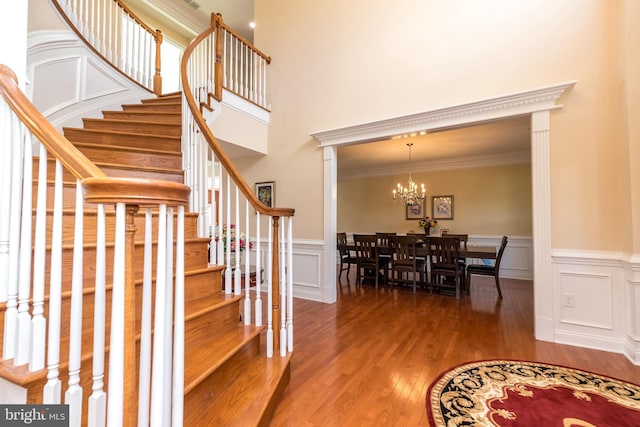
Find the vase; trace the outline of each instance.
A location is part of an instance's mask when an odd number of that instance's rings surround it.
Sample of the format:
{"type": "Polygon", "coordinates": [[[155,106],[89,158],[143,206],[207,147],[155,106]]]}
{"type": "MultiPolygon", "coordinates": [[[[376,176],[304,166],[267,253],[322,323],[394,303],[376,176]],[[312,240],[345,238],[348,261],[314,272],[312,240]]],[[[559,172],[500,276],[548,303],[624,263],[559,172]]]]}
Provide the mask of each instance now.
{"type": "Polygon", "coordinates": [[[425,225],[427,226],[424,226],[425,235],[428,236],[430,235],[430,230],[431,226],[429,225],[425,225]]]}

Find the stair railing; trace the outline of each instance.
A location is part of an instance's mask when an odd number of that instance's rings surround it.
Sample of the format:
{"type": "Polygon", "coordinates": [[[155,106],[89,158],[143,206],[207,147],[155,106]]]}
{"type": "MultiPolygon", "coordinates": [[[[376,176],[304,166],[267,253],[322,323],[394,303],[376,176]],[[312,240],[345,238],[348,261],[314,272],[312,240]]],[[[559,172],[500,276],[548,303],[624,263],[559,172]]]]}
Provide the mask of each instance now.
{"type": "Polygon", "coordinates": [[[189,199],[189,188],[182,184],[147,179],[109,178],[69,142],[42,116],[19,89],[15,75],[6,66],[0,65],[0,144],[3,154],[0,158],[0,305],[5,305],[0,377],[28,389],[27,402],[50,404],[69,403],[69,426],[100,425],[160,425],[153,417],[170,418],[173,426],[182,426],[184,354],[184,211],[189,199]],[[143,262],[136,262],[136,211],[145,208],[143,262]],[[96,242],[89,241],[84,232],[92,225],[84,222],[95,214],[96,242]],[[95,260],[95,284],[85,279],[84,268],[91,268],[95,260]],[[136,301],[136,273],[142,277],[142,301],[136,301]],[[154,238],[157,242],[156,267],[153,271],[151,245],[154,238]],[[158,225],[152,232],[152,218],[155,214],[158,225]],[[91,383],[91,393],[83,388],[83,383],[91,383]],[[157,414],[152,411],[153,407],[165,408],[157,414]],[[108,398],[104,386],[105,378],[108,382],[108,398]],[[138,335],[141,353],[137,358],[138,335]],[[87,319],[93,319],[93,328],[88,325],[87,319]]]}
{"type": "Polygon", "coordinates": [[[221,72],[216,74],[216,100],[221,101],[220,85],[230,91],[266,110],[270,110],[270,105],[267,99],[267,66],[271,63],[271,58],[262,52],[224,23],[220,14],[212,16],[213,23],[217,28],[217,47],[221,48],[221,54],[218,62],[222,67],[221,72]]]}
{"type": "Polygon", "coordinates": [[[62,17],[86,44],[120,72],[140,85],[158,95],[162,95],[161,60],[161,45],[163,37],[160,30],[153,30],[146,24],[130,9],[119,0],[52,0],[53,4],[62,17]]]}
{"type": "MultiPolygon", "coordinates": [[[[183,156],[186,184],[192,188],[190,203],[191,211],[199,213],[199,234],[210,237],[210,263],[226,265],[224,273],[225,293],[244,296],[243,321],[247,324],[263,325],[263,269],[265,273],[268,309],[266,315],[267,356],[271,357],[276,348],[282,357],[293,350],[293,264],[292,247],[294,210],[290,208],[274,208],[262,203],[237,170],[211,131],[202,113],[211,108],[211,98],[219,99],[217,93],[223,74],[223,57],[231,55],[237,50],[224,50],[226,30],[219,15],[212,14],[211,26],[191,42],[184,52],[181,68],[183,90],[183,156]],[[252,292],[251,270],[255,272],[255,292],[252,292]],[[255,243],[255,253],[249,246],[255,243]],[[266,229],[266,238],[260,234],[266,229]],[[218,196],[210,197],[216,191],[218,196]]],[[[237,48],[238,52],[257,51],[252,46],[237,48]]],[[[226,63],[240,64],[239,59],[228,58],[226,63]]]]}

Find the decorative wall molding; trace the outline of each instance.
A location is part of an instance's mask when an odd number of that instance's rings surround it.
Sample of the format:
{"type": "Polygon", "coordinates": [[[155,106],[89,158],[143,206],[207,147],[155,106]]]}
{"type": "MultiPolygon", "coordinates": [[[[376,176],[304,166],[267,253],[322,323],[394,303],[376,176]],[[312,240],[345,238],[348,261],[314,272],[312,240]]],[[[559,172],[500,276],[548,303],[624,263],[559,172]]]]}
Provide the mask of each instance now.
{"type": "Polygon", "coordinates": [[[82,117],[101,117],[103,110],[120,110],[122,104],[139,102],[143,98],[155,97],[155,95],[119,73],[115,72],[102,58],[89,48],[71,31],[40,31],[29,33],[28,38],[27,73],[29,80],[27,94],[36,106],[58,130],[65,126],[74,127],[82,127],[82,117]],[[66,78],[60,80],[61,75],[66,78]]]}
{"type": "Polygon", "coordinates": [[[576,81],[572,81],[531,90],[468,103],[404,116],[319,132],[312,132],[311,135],[319,141],[321,147],[329,145],[341,145],[357,142],[361,143],[387,139],[394,135],[415,132],[441,130],[465,124],[533,113],[533,112],[561,108],[555,103],[565,91],[575,85],[576,81]]]}
{"type": "Polygon", "coordinates": [[[637,256],[618,252],[567,250],[552,250],[554,318],[554,341],[561,343],[625,354],[634,364],[640,365],[640,314],[636,309],[640,304],[640,261],[637,256]]]}

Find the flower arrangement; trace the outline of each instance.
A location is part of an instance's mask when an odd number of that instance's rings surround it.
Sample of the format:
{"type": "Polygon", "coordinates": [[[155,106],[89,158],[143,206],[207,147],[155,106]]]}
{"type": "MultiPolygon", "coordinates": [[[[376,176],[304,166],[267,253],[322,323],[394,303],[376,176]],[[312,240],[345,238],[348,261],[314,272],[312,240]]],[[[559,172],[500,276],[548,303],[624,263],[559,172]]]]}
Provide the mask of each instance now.
{"type": "MultiPolygon", "coordinates": [[[[230,251],[235,252],[236,250],[236,235],[237,229],[235,224],[229,224],[229,233],[227,233],[227,224],[224,224],[222,228],[222,232],[216,236],[215,241],[217,242],[222,239],[224,251],[226,252],[228,247],[230,251]],[[230,242],[228,246],[227,242],[227,238],[229,238],[230,242]]],[[[247,245],[247,240],[244,233],[240,233],[238,241],[240,246],[239,250],[242,252],[246,249],[247,245]]],[[[249,249],[253,249],[253,243],[249,240],[248,245],[249,249]]]]}
{"type": "Polygon", "coordinates": [[[429,233],[430,228],[435,227],[437,226],[438,222],[437,220],[433,219],[432,219],[428,216],[424,216],[426,217],[422,218],[418,221],[419,225],[419,227],[421,227],[425,229],[425,233],[429,233]]]}

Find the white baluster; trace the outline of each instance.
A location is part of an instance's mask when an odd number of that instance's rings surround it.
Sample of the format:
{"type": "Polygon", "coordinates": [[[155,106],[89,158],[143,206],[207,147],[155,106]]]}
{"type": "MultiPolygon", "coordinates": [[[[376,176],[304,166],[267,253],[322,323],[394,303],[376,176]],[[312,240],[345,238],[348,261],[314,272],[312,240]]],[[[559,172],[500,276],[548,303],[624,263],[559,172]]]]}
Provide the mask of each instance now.
{"type": "Polygon", "coordinates": [[[16,353],[16,344],[18,328],[18,296],[20,233],[20,215],[22,191],[23,141],[24,139],[21,125],[16,118],[12,118],[12,146],[11,150],[12,164],[11,192],[10,215],[9,260],[9,271],[8,290],[4,324],[4,330],[3,359],[9,359],[14,358],[16,353]]]}
{"type": "Polygon", "coordinates": [[[145,217],[145,225],[143,281],[142,303],[141,326],[139,375],[138,420],[138,426],[144,426],[149,425],[150,389],[150,385],[151,377],[150,373],[151,365],[151,337],[152,291],[152,251],[153,247],[152,238],[152,210],[147,207],[145,217]]]}
{"type": "Polygon", "coordinates": [[[273,357],[274,346],[273,325],[273,315],[272,308],[273,304],[272,279],[273,257],[272,243],[273,243],[272,237],[273,231],[272,222],[272,218],[270,215],[267,222],[268,226],[268,236],[267,259],[267,340],[266,344],[267,348],[267,357],[273,357]]]}
{"type": "Polygon", "coordinates": [[[123,421],[124,399],[124,342],[125,322],[123,308],[125,304],[125,263],[126,204],[122,203],[116,203],[116,219],[113,269],[112,304],[110,328],[110,336],[107,409],[107,425],[111,427],[121,426],[123,421]]]}
{"type": "Polygon", "coordinates": [[[46,224],[47,206],[46,202],[47,186],[47,152],[44,144],[39,144],[39,173],[38,178],[37,201],[33,272],[33,281],[34,283],[33,302],[32,337],[30,362],[29,371],[36,371],[44,368],[45,364],[46,332],[46,321],[44,314],[45,280],[46,250],[46,224]]]}
{"type": "Polygon", "coordinates": [[[48,365],[47,383],[44,388],[43,403],[48,404],[59,404],[61,400],[61,383],[59,379],[60,339],[61,317],[61,306],[62,282],[61,278],[62,266],[62,250],[63,172],[61,162],[56,159],[56,165],[54,191],[54,206],[52,226],[49,297],[49,316],[47,365],[48,365]]]}
{"type": "Polygon", "coordinates": [[[0,156],[0,302],[7,302],[9,276],[10,212],[9,208],[11,199],[11,155],[13,143],[11,131],[11,120],[12,114],[10,109],[3,101],[0,105],[0,132],[2,135],[2,141],[8,141],[9,146],[5,148],[2,156],[0,156]]]}
{"type": "Polygon", "coordinates": [[[185,302],[184,279],[184,206],[178,206],[176,238],[176,272],[175,297],[174,356],[173,383],[173,391],[172,400],[173,404],[172,417],[172,427],[181,427],[183,422],[184,375],[184,344],[185,336],[184,327],[185,317],[184,308],[185,302]]]}
{"type": "Polygon", "coordinates": [[[261,215],[258,211],[256,214],[256,291],[255,312],[256,326],[262,326],[262,307],[261,292],[262,276],[261,271],[262,267],[261,258],[262,254],[261,245],[261,232],[260,227],[261,219],[261,215]]]}
{"type": "Polygon", "coordinates": [[[250,248],[251,244],[250,235],[249,210],[249,201],[245,199],[245,226],[246,230],[245,247],[244,254],[245,252],[245,292],[246,292],[244,304],[244,313],[243,317],[245,325],[251,325],[251,309],[250,288],[251,284],[250,263],[250,248]]]}
{"type": "Polygon", "coordinates": [[[164,341],[165,345],[164,352],[165,350],[164,388],[164,395],[163,418],[166,426],[168,426],[171,419],[171,415],[172,377],[171,371],[173,366],[172,341],[173,332],[172,328],[173,322],[173,247],[174,243],[173,234],[173,208],[167,208],[167,235],[166,242],[167,248],[165,257],[166,297],[166,303],[164,307],[164,332],[166,336],[164,341]]]}
{"type": "Polygon", "coordinates": [[[82,329],[83,281],[83,208],[82,185],[77,179],[76,190],[75,221],[71,295],[71,306],[69,342],[69,377],[68,386],[65,396],[65,403],[69,405],[69,425],[72,427],[81,425],[82,413],[82,396],[83,392],[80,384],[82,329]]]}
{"type": "Polygon", "coordinates": [[[96,261],[94,311],[93,359],[92,374],[93,375],[92,392],[88,404],[88,422],[91,427],[104,427],[106,423],[106,406],[107,396],[104,390],[104,363],[106,324],[106,238],[105,212],[104,205],[100,203],[97,207],[96,248],[96,261]]]}
{"type": "Polygon", "coordinates": [[[228,223],[231,214],[230,209],[231,202],[230,199],[230,177],[228,173],[227,174],[226,186],[227,190],[226,211],[227,228],[226,226],[226,234],[225,238],[227,243],[226,244],[225,252],[226,258],[225,283],[225,294],[232,294],[232,271],[230,263],[231,263],[231,241],[230,237],[231,229],[231,224],[228,223]]]}
{"type": "Polygon", "coordinates": [[[222,179],[222,168],[216,166],[216,172],[218,179],[218,192],[219,190],[218,199],[218,203],[217,232],[218,240],[216,249],[217,257],[217,264],[225,264],[224,255],[224,248],[222,236],[222,229],[221,224],[225,223],[224,222],[223,213],[223,204],[224,196],[223,198],[224,187],[222,179]]]}
{"type": "Polygon", "coordinates": [[[166,334],[164,330],[165,326],[165,309],[167,297],[166,292],[166,270],[164,264],[166,259],[167,221],[166,205],[159,205],[158,234],[157,243],[156,290],[154,316],[154,330],[152,372],[151,416],[150,427],[163,426],[164,409],[163,411],[165,393],[164,388],[164,370],[166,365],[165,356],[165,344],[166,334]]]}
{"type": "Polygon", "coordinates": [[[287,267],[287,256],[285,236],[285,229],[284,218],[281,216],[280,236],[281,234],[280,243],[280,254],[279,258],[280,262],[279,286],[280,290],[280,356],[284,357],[286,354],[286,311],[287,306],[286,304],[287,288],[285,282],[287,267]]]}
{"type": "Polygon", "coordinates": [[[31,138],[25,138],[24,142],[23,167],[23,181],[20,248],[18,292],[18,331],[16,337],[16,351],[13,364],[20,365],[28,363],[31,352],[31,329],[32,323],[29,311],[30,307],[31,288],[32,248],[32,190],[33,186],[32,179],[33,175],[32,166],[33,162],[31,138]]]}
{"type": "Polygon", "coordinates": [[[238,186],[234,184],[235,190],[235,222],[236,226],[235,241],[235,255],[234,278],[234,292],[237,296],[241,295],[242,282],[241,279],[242,272],[241,265],[241,232],[242,228],[240,222],[239,209],[239,201],[240,195],[238,186]]]}
{"type": "Polygon", "coordinates": [[[288,346],[287,347],[289,352],[293,352],[293,240],[293,217],[288,217],[288,248],[287,289],[288,287],[287,296],[287,342],[288,346]]]}

